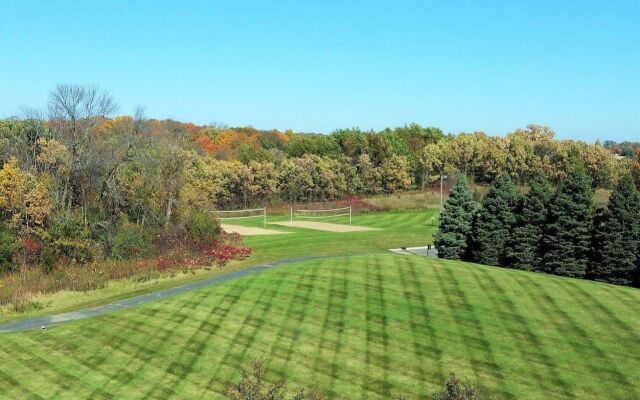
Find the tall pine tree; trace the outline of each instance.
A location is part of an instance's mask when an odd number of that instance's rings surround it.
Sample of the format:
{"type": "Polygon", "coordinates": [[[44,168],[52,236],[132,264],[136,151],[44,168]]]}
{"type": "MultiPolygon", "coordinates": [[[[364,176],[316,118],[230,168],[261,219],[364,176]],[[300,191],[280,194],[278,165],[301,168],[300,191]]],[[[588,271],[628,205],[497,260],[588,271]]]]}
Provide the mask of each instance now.
{"type": "Polygon", "coordinates": [[[602,213],[602,217],[597,220],[594,227],[594,258],[591,266],[590,277],[599,280],[617,284],[630,285],[633,280],[634,271],[636,267],[638,249],[640,245],[640,196],[631,176],[624,176],[611,193],[608,206],[602,213]]]}
{"type": "Polygon", "coordinates": [[[440,219],[439,230],[434,237],[434,242],[440,258],[455,259],[463,259],[468,250],[469,238],[471,233],[473,218],[476,211],[476,204],[474,200],[465,176],[461,176],[458,180],[445,204],[440,219]]]}
{"type": "Polygon", "coordinates": [[[553,193],[552,187],[546,178],[542,177],[537,177],[531,182],[529,191],[522,199],[519,203],[516,213],[516,225],[513,230],[507,248],[508,255],[507,266],[512,268],[526,270],[530,271],[542,269],[542,244],[544,229],[548,216],[548,210],[549,202],[553,193]]]}
{"type": "Polygon", "coordinates": [[[492,187],[483,201],[481,209],[473,226],[473,251],[474,261],[484,264],[506,266],[506,245],[511,235],[511,231],[516,221],[515,209],[519,196],[515,185],[507,174],[501,174],[496,179],[492,187]]]}
{"type": "Polygon", "coordinates": [[[582,167],[578,167],[567,176],[560,184],[549,205],[549,217],[543,242],[544,250],[544,271],[555,274],[572,277],[583,278],[586,274],[589,263],[592,227],[595,209],[592,198],[591,180],[582,167]]]}

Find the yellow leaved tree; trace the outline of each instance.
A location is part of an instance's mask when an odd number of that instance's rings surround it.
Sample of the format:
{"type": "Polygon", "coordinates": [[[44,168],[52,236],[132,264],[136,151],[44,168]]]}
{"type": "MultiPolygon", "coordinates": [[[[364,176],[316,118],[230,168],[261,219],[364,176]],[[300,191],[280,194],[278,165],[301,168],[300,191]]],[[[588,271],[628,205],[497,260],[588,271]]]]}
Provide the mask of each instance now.
{"type": "Polygon", "coordinates": [[[51,200],[49,194],[49,189],[45,183],[38,180],[31,174],[20,169],[15,158],[11,158],[0,170],[0,212],[3,220],[8,221],[11,227],[22,233],[28,233],[45,225],[48,216],[52,210],[51,200]]]}

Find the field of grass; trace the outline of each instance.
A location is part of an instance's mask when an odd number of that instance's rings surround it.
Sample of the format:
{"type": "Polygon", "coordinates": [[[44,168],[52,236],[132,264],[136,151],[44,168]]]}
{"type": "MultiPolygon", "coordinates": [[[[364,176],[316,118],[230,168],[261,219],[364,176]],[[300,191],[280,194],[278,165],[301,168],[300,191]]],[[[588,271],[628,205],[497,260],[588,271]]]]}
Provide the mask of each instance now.
{"type": "MultiPolygon", "coordinates": [[[[380,252],[392,247],[424,245],[432,242],[432,234],[437,228],[438,211],[434,208],[408,211],[396,211],[355,214],[352,223],[380,229],[375,231],[352,233],[336,233],[269,225],[270,229],[294,232],[290,234],[261,236],[246,236],[243,242],[254,250],[249,259],[229,264],[222,270],[178,272],[170,276],[166,274],[159,278],[145,280],[127,279],[111,282],[104,288],[87,292],[62,291],[57,293],[34,297],[33,302],[36,307],[29,311],[17,313],[9,306],[0,307],[0,321],[7,321],[31,316],[61,312],[98,305],[216,275],[271,260],[309,255],[325,255],[345,253],[361,253],[380,252]]],[[[262,220],[236,220],[234,223],[252,226],[262,226],[262,220]]],[[[288,219],[286,215],[271,215],[268,221],[280,221],[288,219]]],[[[343,216],[325,221],[337,223],[347,223],[348,219],[343,216]]]]}
{"type": "MultiPolygon", "coordinates": [[[[253,249],[252,260],[259,261],[307,255],[319,255],[349,253],[366,253],[383,251],[393,247],[425,245],[432,242],[432,234],[437,230],[438,212],[435,208],[407,211],[372,212],[355,215],[352,222],[355,225],[360,225],[378,229],[379,230],[351,233],[339,233],[289,227],[277,225],[268,225],[268,229],[273,229],[294,233],[279,235],[257,236],[248,236],[244,238],[244,243],[253,249]]],[[[335,217],[321,220],[327,222],[342,224],[348,223],[348,217],[335,217]]],[[[252,226],[262,226],[261,220],[245,220],[237,223],[252,226]]],[[[269,222],[282,221],[287,221],[289,217],[285,215],[269,216],[269,222]]]]}
{"type": "Polygon", "coordinates": [[[221,399],[227,382],[238,377],[238,369],[256,357],[264,356],[272,380],[286,376],[290,387],[315,387],[332,398],[365,399],[389,399],[403,391],[416,400],[440,388],[451,370],[483,386],[486,392],[507,399],[632,399],[640,397],[640,290],[464,263],[386,254],[373,254],[310,261],[283,267],[138,308],[39,330],[0,335],[0,395],[10,399],[69,398],[221,399]]]}

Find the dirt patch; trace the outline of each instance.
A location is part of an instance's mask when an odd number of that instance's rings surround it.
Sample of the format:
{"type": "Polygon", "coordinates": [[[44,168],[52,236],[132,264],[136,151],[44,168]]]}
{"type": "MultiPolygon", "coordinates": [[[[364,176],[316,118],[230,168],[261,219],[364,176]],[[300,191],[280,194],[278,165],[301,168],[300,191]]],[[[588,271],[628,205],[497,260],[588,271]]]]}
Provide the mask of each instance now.
{"type": "Polygon", "coordinates": [[[235,225],[221,224],[222,229],[229,233],[237,233],[244,236],[253,235],[264,235],[285,234],[290,232],[285,232],[269,229],[260,228],[256,227],[250,227],[235,225]]]}
{"type": "Polygon", "coordinates": [[[312,229],[325,231],[332,232],[350,232],[367,231],[380,230],[378,229],[355,225],[351,225],[330,223],[310,221],[286,221],[282,222],[278,222],[272,223],[277,225],[298,228],[312,229]]]}

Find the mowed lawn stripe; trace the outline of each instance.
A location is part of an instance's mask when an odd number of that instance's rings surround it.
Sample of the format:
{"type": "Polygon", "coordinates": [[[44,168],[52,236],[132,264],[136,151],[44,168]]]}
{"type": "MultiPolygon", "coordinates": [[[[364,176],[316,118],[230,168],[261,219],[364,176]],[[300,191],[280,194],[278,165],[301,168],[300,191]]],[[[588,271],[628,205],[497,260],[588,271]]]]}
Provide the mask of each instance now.
{"type": "Polygon", "coordinates": [[[494,385],[491,389],[502,398],[513,398],[512,392],[506,392],[504,373],[497,362],[490,336],[486,334],[485,328],[478,316],[479,310],[472,304],[477,302],[476,296],[483,296],[482,292],[472,291],[468,294],[461,286],[474,287],[468,283],[469,274],[456,274],[452,269],[444,268],[442,263],[437,263],[436,278],[446,298],[448,308],[453,311],[452,316],[460,332],[459,336],[463,339],[466,350],[466,357],[471,364],[471,368],[477,381],[490,382],[494,385]],[[469,295],[475,297],[469,299],[469,295]],[[461,284],[460,280],[466,281],[461,284]]]}
{"type": "MultiPolygon", "coordinates": [[[[504,346],[509,346],[511,352],[517,353],[521,363],[514,365],[515,369],[511,369],[512,380],[522,377],[517,384],[531,386],[533,389],[553,383],[549,388],[558,390],[553,396],[568,397],[572,396],[567,383],[559,372],[553,358],[544,352],[543,340],[538,333],[533,330],[527,318],[527,308],[517,306],[513,299],[517,293],[510,292],[509,288],[513,286],[513,280],[507,279],[496,280],[493,274],[484,272],[480,269],[471,269],[472,274],[478,286],[487,297],[489,303],[492,307],[483,311],[491,314],[497,319],[503,322],[510,329],[502,329],[493,325],[491,334],[497,337],[504,337],[500,344],[504,346]],[[523,342],[528,344],[532,347],[521,346],[523,342]],[[542,368],[530,368],[533,364],[542,368]],[[531,347],[536,350],[531,352],[531,347]]],[[[498,354],[504,353],[498,350],[498,354]]]]}
{"type": "MultiPolygon", "coordinates": [[[[571,385],[573,390],[579,385],[587,392],[596,392],[603,389],[607,393],[618,393],[614,398],[633,398],[637,388],[623,375],[621,376],[616,364],[622,361],[627,362],[625,354],[612,355],[615,362],[611,363],[597,343],[597,338],[601,333],[599,324],[594,319],[594,315],[590,312],[592,305],[585,304],[577,309],[571,306],[571,294],[563,290],[556,290],[552,281],[562,278],[549,277],[547,282],[542,283],[531,274],[513,275],[521,285],[522,293],[534,297],[536,301],[533,310],[542,310],[541,322],[548,321],[551,325],[546,327],[550,342],[546,345],[552,348],[551,353],[556,355],[561,362],[563,376],[567,376],[567,382],[571,385]],[[575,318],[576,314],[585,316],[584,321],[585,329],[575,318]]],[[[617,340],[614,335],[604,334],[603,339],[613,346],[609,351],[618,352],[617,340]]]]}
{"type": "Polygon", "coordinates": [[[406,256],[381,254],[306,261],[129,310],[53,327],[45,331],[16,332],[0,336],[0,371],[2,394],[11,398],[223,398],[227,382],[238,378],[238,369],[257,357],[264,357],[271,382],[286,377],[290,388],[315,387],[333,398],[386,399],[404,392],[417,400],[440,388],[451,370],[482,385],[486,391],[501,398],[558,399],[638,398],[639,380],[637,337],[640,315],[627,312],[640,304],[640,291],[594,283],[476,265],[406,256]]]}

